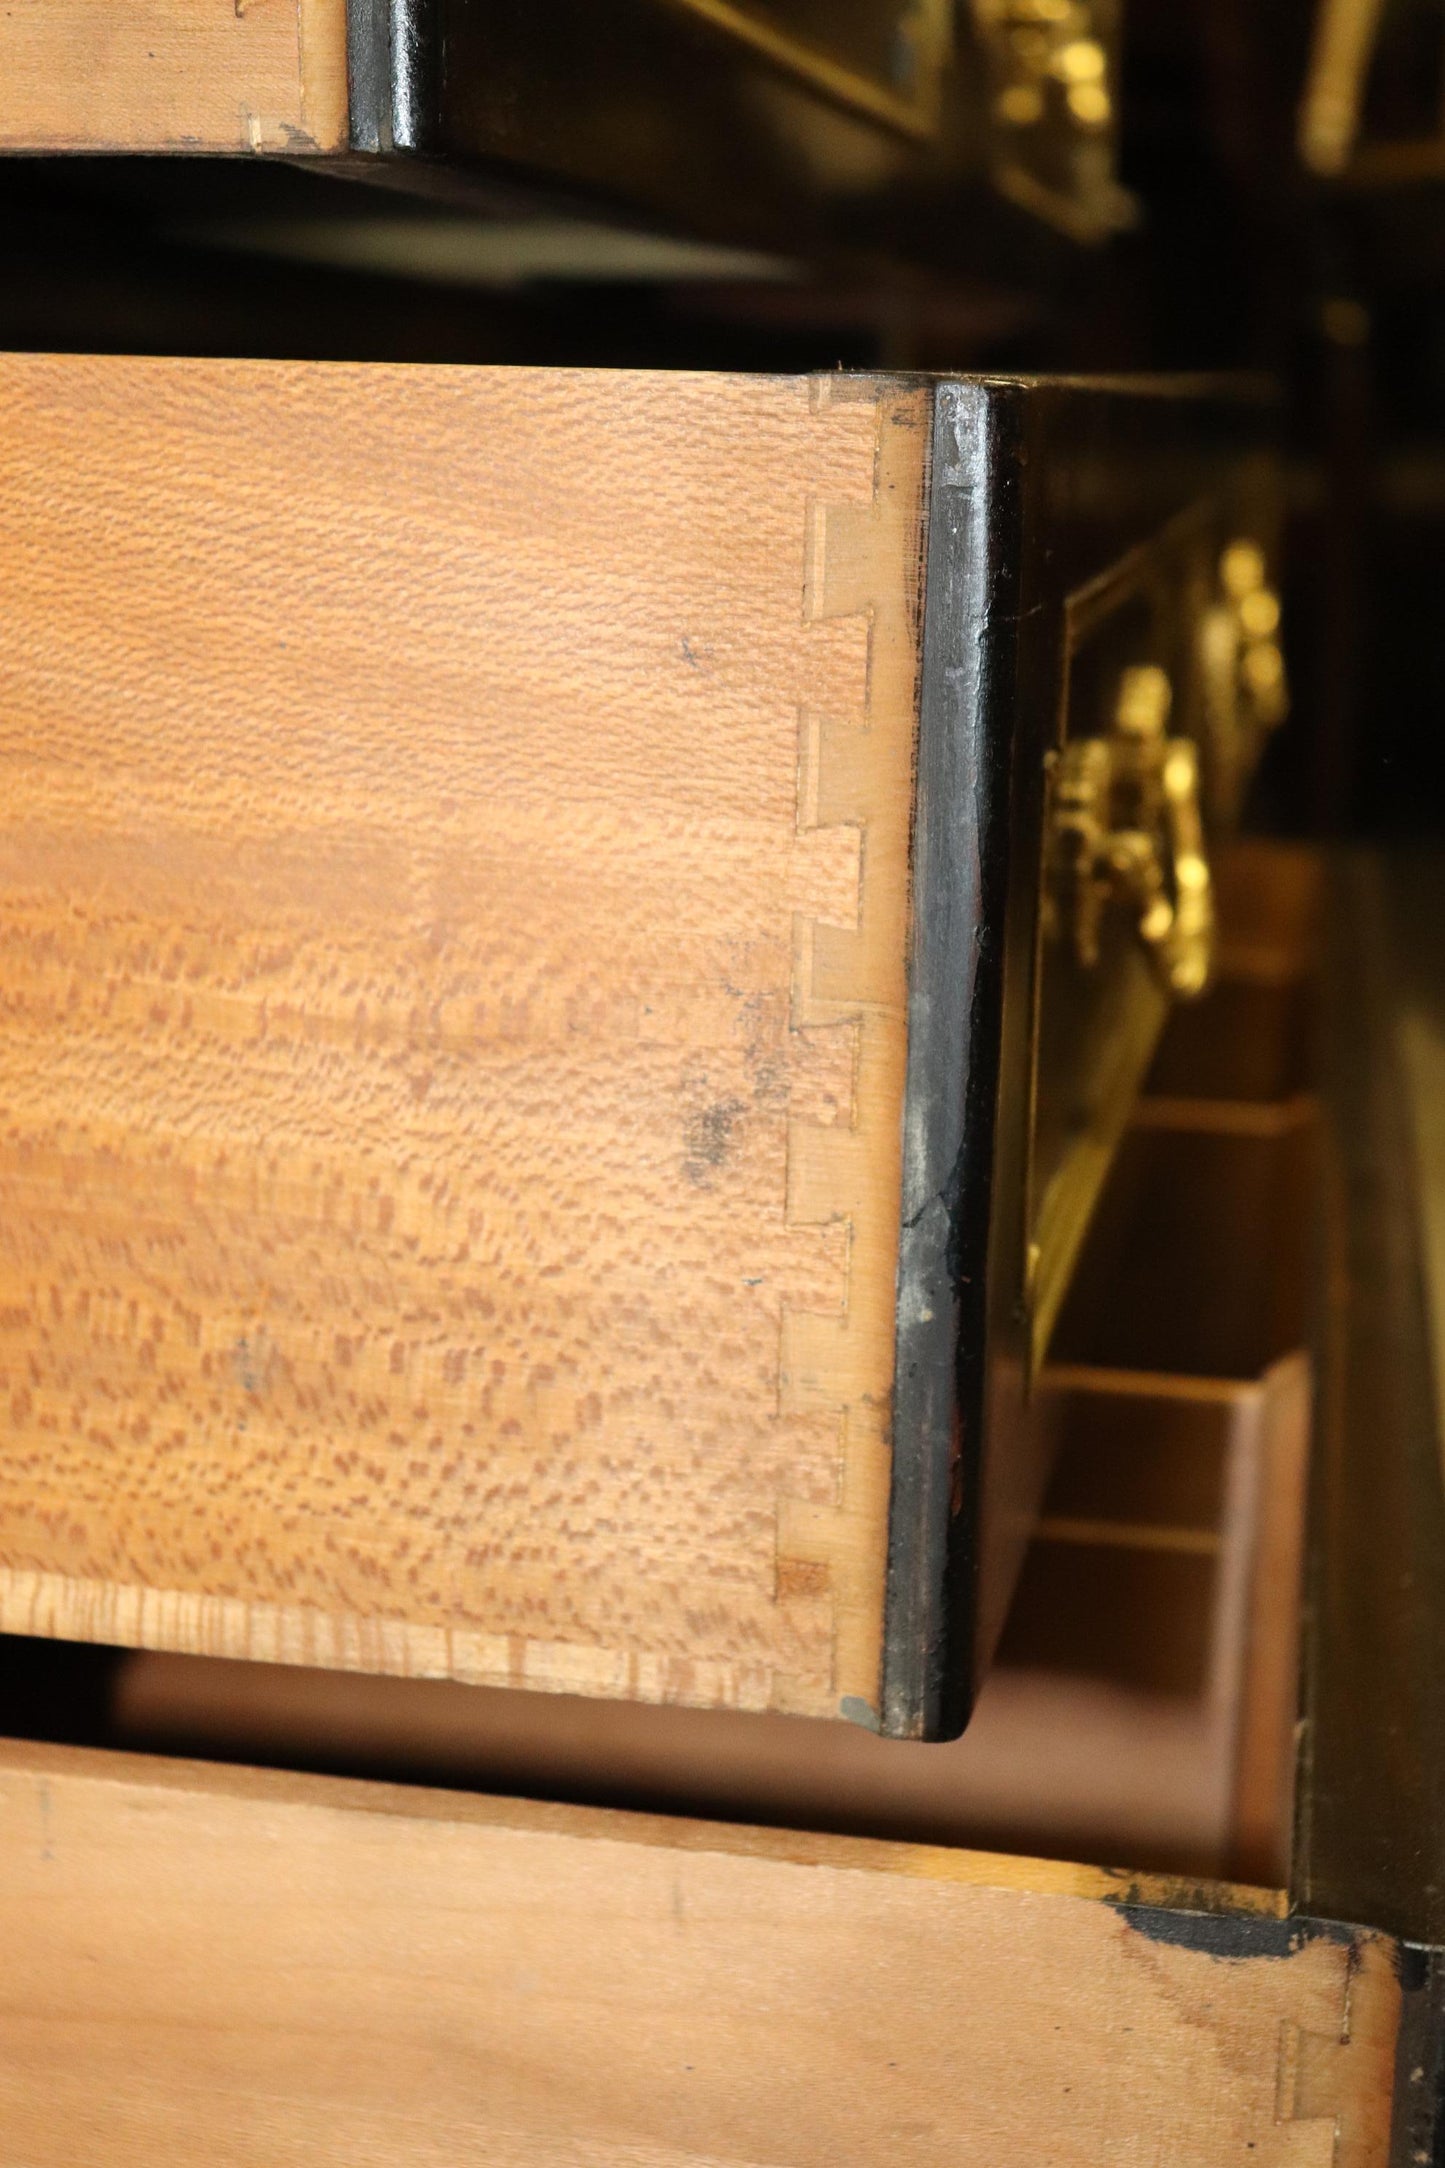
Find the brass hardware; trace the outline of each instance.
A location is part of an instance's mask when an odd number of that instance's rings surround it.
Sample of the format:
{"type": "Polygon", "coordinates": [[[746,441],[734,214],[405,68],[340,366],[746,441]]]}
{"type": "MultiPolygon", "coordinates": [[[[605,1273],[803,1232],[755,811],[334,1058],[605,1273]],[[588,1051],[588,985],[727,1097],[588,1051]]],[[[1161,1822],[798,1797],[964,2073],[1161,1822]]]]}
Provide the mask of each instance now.
{"type": "Polygon", "coordinates": [[[1092,0],[975,0],[975,13],[995,66],[994,112],[1005,127],[1016,130],[1038,126],[1058,106],[1076,128],[1090,133],[1105,129],[1113,115],[1113,103],[1108,83],[1110,57],[1098,32],[1092,0]]]}
{"type": "Polygon", "coordinates": [[[971,11],[990,104],[989,159],[994,184],[1012,200],[1081,241],[1093,241],[1133,223],[1136,207],[1114,173],[1120,0],[971,0],[971,11]]]}
{"type": "Polygon", "coordinates": [[[1269,581],[1265,554],[1255,541],[1235,539],[1222,551],[1217,567],[1217,594],[1200,623],[1199,646],[1207,752],[1207,793],[1212,814],[1224,823],[1234,821],[1265,737],[1285,718],[1289,703],[1283,655],[1279,643],[1280,603],[1269,581]]]}
{"type": "Polygon", "coordinates": [[[1299,149],[1304,163],[1319,174],[1337,174],[1347,167],[1357,138],[1366,79],[1377,41],[1384,0],[1321,0],[1316,19],[1306,89],[1299,120],[1299,149]]]}
{"type": "Polygon", "coordinates": [[[1109,735],[1077,737],[1065,744],[1055,768],[1047,850],[1046,933],[1069,939],[1079,966],[1092,970],[1099,962],[1105,915],[1114,908],[1127,910],[1168,991],[1182,999],[1202,992],[1210,973],[1214,931],[1213,891],[1200,814],[1198,753],[1191,740],[1166,735],[1172,695],[1167,673],[1151,664],[1124,670],[1109,735]]]}

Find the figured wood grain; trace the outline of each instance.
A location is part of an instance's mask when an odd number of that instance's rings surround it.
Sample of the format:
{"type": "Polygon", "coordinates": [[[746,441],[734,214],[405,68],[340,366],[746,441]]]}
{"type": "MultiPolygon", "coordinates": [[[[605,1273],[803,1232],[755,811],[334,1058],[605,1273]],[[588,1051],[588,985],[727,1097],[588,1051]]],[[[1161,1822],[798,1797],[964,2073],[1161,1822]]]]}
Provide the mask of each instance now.
{"type": "Polygon", "coordinates": [[[819,400],[806,381],[12,357],[0,362],[0,777],[0,1625],[10,1630],[658,1699],[829,1712],[876,1703],[904,1024],[902,974],[924,392],[819,400]],[[798,994],[796,919],[815,959],[798,994]]]}
{"type": "Polygon", "coordinates": [[[1084,1870],[923,1848],[743,1830],[16,1745],[0,1755],[0,2153],[31,2168],[274,2167],[274,2163],[619,2168],[884,2168],[902,2156],[924,2168],[996,2168],[1001,2161],[1046,2160],[1061,2168],[1164,2161],[1195,2168],[1384,2168],[1398,2002],[1391,1943],[1366,1933],[1314,1936],[1276,1922],[1141,1909],[1178,1893],[1084,1870]]]}
{"type": "Polygon", "coordinates": [[[11,151],[317,152],[344,148],[348,132],[346,0],[97,0],[7,0],[0,12],[0,149],[11,151]]]}

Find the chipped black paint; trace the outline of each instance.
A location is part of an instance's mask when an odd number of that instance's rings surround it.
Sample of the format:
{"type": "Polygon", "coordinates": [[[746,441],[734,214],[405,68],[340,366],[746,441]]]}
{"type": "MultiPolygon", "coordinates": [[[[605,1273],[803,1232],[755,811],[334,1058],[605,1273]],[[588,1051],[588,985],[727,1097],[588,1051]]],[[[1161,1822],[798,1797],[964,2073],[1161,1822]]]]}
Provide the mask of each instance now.
{"type": "Polygon", "coordinates": [[[359,152],[378,153],[392,150],[392,110],[390,0],[347,0],[348,80],[351,149],[359,152]]]}
{"type": "Polygon", "coordinates": [[[1167,1908],[1133,1903],[1126,1898],[1109,1900],[1129,1927],[1151,1942],[1231,1961],[1275,1960],[1290,1957],[1313,1942],[1326,1941],[1345,1947],[1353,1943],[1357,1930],[1338,1923],[1244,1913],[1167,1908]]]}
{"type": "Polygon", "coordinates": [[[1406,1943],[1398,1946],[1398,1967],[1402,1996],[1393,2090],[1391,2168],[1445,2168],[1445,1950],[1406,1943]]]}

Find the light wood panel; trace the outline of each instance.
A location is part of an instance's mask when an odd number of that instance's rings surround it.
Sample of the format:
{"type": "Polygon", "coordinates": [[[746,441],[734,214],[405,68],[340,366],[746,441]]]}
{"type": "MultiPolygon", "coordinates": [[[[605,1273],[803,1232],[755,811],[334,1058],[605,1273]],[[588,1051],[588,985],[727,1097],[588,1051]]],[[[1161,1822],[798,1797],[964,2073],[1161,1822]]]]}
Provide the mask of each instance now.
{"type": "Polygon", "coordinates": [[[275,2163],[618,2168],[772,2168],[997,2167],[1001,2161],[1046,2160],[1062,2168],[1167,2160],[1182,2168],[1374,2168],[1385,2161],[1398,1998],[1390,1943],[1372,1935],[1312,1936],[1281,1921],[1140,1909],[1184,1894],[1086,1870],[901,1846],[779,1835],[15,1746],[0,1756],[0,2151],[33,2167],[275,2168],[275,2163]]]}
{"type": "Polygon", "coordinates": [[[0,149],[74,152],[129,151],[306,153],[344,148],[348,135],[345,0],[7,0],[0,12],[0,149]]]}
{"type": "Polygon", "coordinates": [[[867,1715],[876,1704],[885,1556],[925,390],[784,380],[7,357],[0,365],[0,782],[0,1627],[144,1645],[659,1699],[867,1715]]]}

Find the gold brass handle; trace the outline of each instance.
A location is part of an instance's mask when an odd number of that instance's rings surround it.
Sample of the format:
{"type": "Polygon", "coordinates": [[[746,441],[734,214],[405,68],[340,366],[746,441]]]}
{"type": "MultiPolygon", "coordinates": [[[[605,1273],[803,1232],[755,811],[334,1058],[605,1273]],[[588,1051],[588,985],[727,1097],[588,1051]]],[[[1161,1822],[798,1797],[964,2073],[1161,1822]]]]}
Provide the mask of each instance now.
{"type": "Polygon", "coordinates": [[[1383,0],[1320,0],[1316,15],[1305,93],[1299,120],[1299,149],[1305,164],[1319,174],[1337,174],[1348,166],[1359,130],[1361,105],[1384,11],[1383,0]]]}
{"type": "Polygon", "coordinates": [[[1214,937],[1213,891],[1200,811],[1198,753],[1191,740],[1166,735],[1172,692],[1165,671],[1148,664],[1127,669],[1121,679],[1112,728],[1107,736],[1079,737],[1063,747],[1055,774],[1049,833],[1049,918],[1055,931],[1069,937],[1080,966],[1093,969],[1099,959],[1103,920],[1110,908],[1127,909],[1171,994],[1186,998],[1202,991],[1210,975],[1214,937]]]}
{"type": "Polygon", "coordinates": [[[1097,0],[974,0],[974,14],[995,61],[995,114],[1007,129],[1019,130],[1039,126],[1059,103],[1068,125],[1089,132],[1105,129],[1112,116],[1108,52],[1096,22],[1097,0]]]}
{"type": "Polygon", "coordinates": [[[1214,818],[1229,824],[1235,820],[1265,738],[1285,718],[1289,703],[1284,661],[1279,641],[1280,599],[1269,581],[1264,551],[1252,540],[1235,539],[1223,551],[1217,565],[1215,598],[1203,614],[1199,629],[1199,657],[1208,755],[1209,803],[1214,818]]]}

